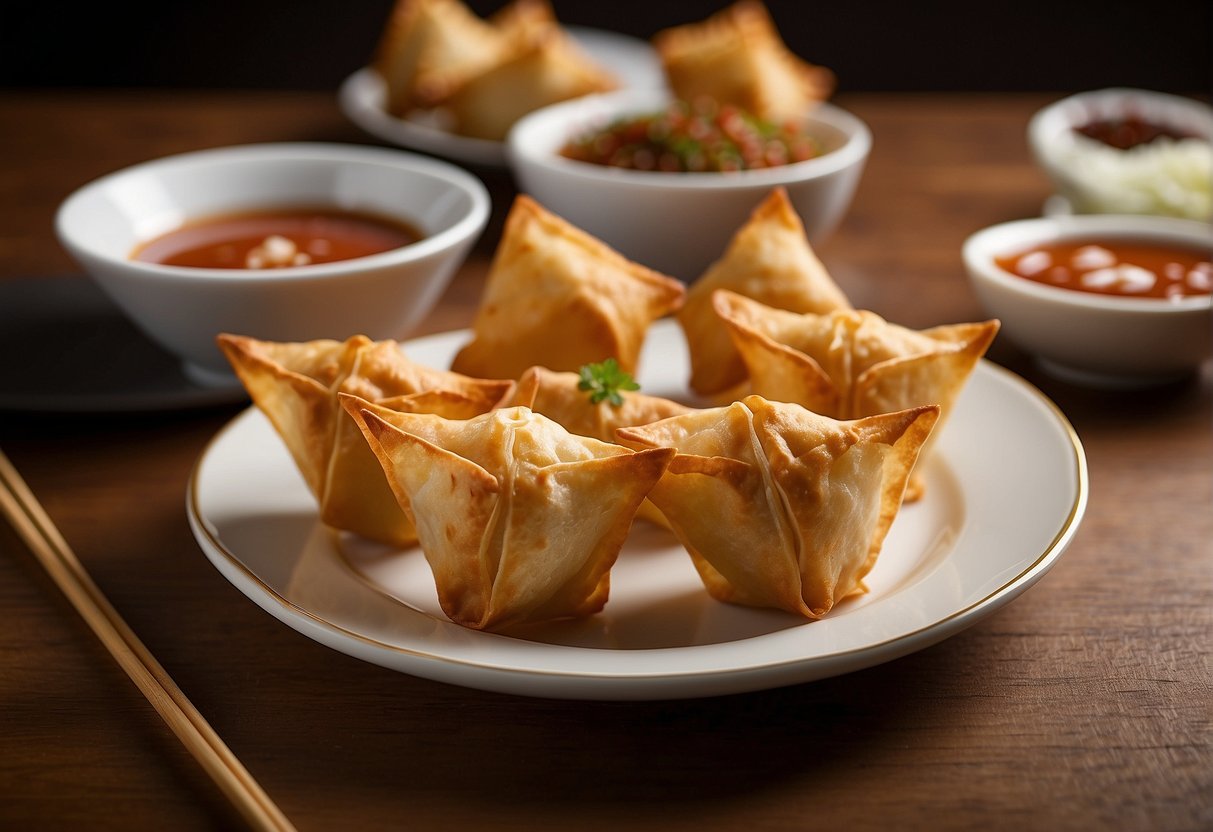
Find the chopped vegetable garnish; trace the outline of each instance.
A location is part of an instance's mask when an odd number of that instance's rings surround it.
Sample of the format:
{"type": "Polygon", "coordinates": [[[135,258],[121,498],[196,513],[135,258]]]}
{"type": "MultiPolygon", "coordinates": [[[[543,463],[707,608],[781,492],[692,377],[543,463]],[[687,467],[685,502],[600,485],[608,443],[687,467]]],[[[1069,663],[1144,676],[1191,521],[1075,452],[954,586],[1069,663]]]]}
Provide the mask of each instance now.
{"type": "Polygon", "coordinates": [[[823,152],[817,141],[795,123],[779,124],[763,120],[736,107],[705,100],[692,105],[681,101],[673,102],[663,111],[618,119],[605,127],[578,137],[564,147],[561,154],[568,158],[606,166],[666,172],[720,172],[777,167],[820,156],[823,152]]]}

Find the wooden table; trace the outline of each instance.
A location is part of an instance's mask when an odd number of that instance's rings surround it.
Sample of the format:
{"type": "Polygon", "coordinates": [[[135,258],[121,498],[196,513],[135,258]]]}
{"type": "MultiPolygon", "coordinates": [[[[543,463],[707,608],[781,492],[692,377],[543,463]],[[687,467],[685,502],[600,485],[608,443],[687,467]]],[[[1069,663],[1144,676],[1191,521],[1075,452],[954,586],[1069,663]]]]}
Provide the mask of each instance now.
{"type": "MultiPolygon", "coordinates": [[[[263,613],[213,570],[189,534],[184,508],[186,480],[205,443],[236,411],[234,406],[155,415],[0,414],[0,442],[109,598],[228,744],[300,829],[865,829],[952,828],[1176,830],[1213,827],[1213,756],[1210,752],[1213,493],[1210,375],[1134,396],[1081,390],[1044,377],[1013,347],[1000,341],[990,355],[1038,385],[1071,419],[1089,455],[1091,498],[1085,521],[1070,550],[1039,585],[996,614],[944,643],[897,661],[839,678],[764,692],[691,701],[605,703],[528,699],[445,686],[366,664],[312,642],[263,613]]],[[[5,527],[0,534],[0,829],[210,829],[240,826],[238,818],[5,527]]],[[[850,215],[818,252],[855,303],[916,327],[983,316],[963,276],[959,250],[965,235],[994,222],[1038,214],[1049,187],[1028,156],[1023,132],[1029,115],[1050,96],[853,95],[838,98],[872,127],[876,146],[850,215]]],[[[368,141],[344,122],[327,94],[6,93],[0,95],[0,278],[75,272],[52,235],[52,211],[72,189],[103,172],[173,152],[252,140],[368,141]]],[[[470,320],[500,219],[493,226],[424,330],[462,327],[470,320]]],[[[501,175],[488,177],[499,209],[509,203],[511,183],[501,175]]]]}

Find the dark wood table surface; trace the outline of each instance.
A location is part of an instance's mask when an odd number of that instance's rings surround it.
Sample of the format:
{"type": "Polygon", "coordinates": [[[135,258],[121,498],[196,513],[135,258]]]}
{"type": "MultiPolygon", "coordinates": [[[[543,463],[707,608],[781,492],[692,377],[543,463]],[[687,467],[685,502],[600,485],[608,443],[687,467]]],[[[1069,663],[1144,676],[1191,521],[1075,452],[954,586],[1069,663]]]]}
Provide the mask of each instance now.
{"type": "MultiPolygon", "coordinates": [[[[1210,655],[1213,615],[1213,448],[1211,374],[1135,395],[1084,390],[1052,380],[1001,338],[989,355],[1039,386],[1070,418],[1088,454],[1091,504],[1071,548],[1042,581],[1007,607],[943,643],[896,661],[838,678],[763,692],[685,701],[603,703],[525,698],[447,686],[364,663],[310,641],[257,608],[214,570],[191,537],[184,509],[187,478],[205,444],[240,408],[234,405],[166,413],[93,415],[0,412],[0,442],[107,596],[288,817],[302,830],[353,829],[1045,829],[1189,830],[1213,828],[1210,655]]],[[[0,533],[0,829],[183,830],[240,827],[240,819],[101,647],[7,526],[0,533]]],[[[1028,117],[1052,95],[849,95],[837,101],[869,122],[876,144],[851,212],[819,254],[855,303],[915,327],[984,317],[963,275],[959,246],[968,234],[991,223],[1039,214],[1050,189],[1028,156],[1024,133],[1028,117]]],[[[71,190],[96,176],[145,159],[210,146],[273,140],[371,141],[345,122],[328,94],[24,92],[0,92],[0,280],[76,273],[53,236],[52,212],[71,190]]],[[[423,329],[435,332],[468,324],[513,186],[503,174],[484,174],[498,206],[485,237],[423,329]]],[[[50,349],[73,332],[51,331],[29,350],[50,349]]]]}

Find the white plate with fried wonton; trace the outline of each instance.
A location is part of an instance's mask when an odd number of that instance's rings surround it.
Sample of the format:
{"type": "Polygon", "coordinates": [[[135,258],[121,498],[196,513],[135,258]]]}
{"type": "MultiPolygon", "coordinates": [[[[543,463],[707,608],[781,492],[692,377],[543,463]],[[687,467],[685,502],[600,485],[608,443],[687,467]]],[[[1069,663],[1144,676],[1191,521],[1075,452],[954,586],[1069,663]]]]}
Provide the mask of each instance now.
{"type": "MultiPolygon", "coordinates": [[[[683,548],[668,530],[637,519],[611,574],[609,599],[602,613],[493,635],[450,622],[439,606],[434,580],[419,548],[395,549],[327,528],[318,520],[316,504],[281,441],[260,411],[247,409],[220,432],[207,448],[191,478],[188,499],[189,522],[203,551],[222,574],[263,609],[305,635],[340,652],[413,675],[479,689],[547,697],[597,699],[662,699],[719,695],[794,684],[848,672],[895,659],[945,639],[995,611],[1035,583],[1060,557],[1079,526],[1087,500],[1086,462],[1079,440],[1061,412],[1029,384],[986,360],[979,363],[924,469],[925,496],[902,507],[867,582],[868,593],[844,600],[820,620],[719,602],[710,598],[683,548]]],[[[682,332],[666,319],[650,329],[638,375],[644,392],[687,402],[688,359],[682,332]]],[[[410,341],[403,346],[410,359],[444,370],[471,333],[455,332],[410,341]]]]}
{"type": "MultiPolygon", "coordinates": [[[[365,67],[348,76],[339,89],[338,103],[345,116],[367,133],[381,140],[403,147],[443,157],[457,162],[491,168],[504,168],[507,164],[505,142],[460,135],[450,130],[441,111],[420,111],[405,118],[394,116],[386,109],[386,84],[374,69],[365,67]]],[[[565,30],[586,56],[613,76],[622,89],[662,89],[666,85],[657,54],[647,42],[633,37],[588,27],[566,26],[565,30]]]]}

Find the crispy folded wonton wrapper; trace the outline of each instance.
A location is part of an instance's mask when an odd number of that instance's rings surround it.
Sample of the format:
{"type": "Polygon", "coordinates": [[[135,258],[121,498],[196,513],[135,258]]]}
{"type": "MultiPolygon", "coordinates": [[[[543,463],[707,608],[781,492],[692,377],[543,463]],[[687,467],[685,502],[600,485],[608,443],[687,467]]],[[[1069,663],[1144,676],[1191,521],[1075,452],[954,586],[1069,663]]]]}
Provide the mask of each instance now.
{"type": "Polygon", "coordinates": [[[691,368],[690,387],[703,395],[722,392],[741,383],[746,377],[745,364],[712,305],[712,293],[718,289],[727,289],[773,307],[799,312],[826,312],[836,309],[848,309],[852,306],[810,247],[802,221],[791,204],[784,188],[775,188],[754,211],[746,224],[736,232],[724,254],[689,289],[685,304],[677,316],[688,343],[691,368]]]}
{"type": "Polygon", "coordinates": [[[779,34],[765,6],[757,0],[741,0],[700,22],[685,24],[658,32],[653,39],[668,82],[677,98],[692,102],[703,97],[736,106],[771,121],[800,120],[818,103],[831,95],[835,86],[835,76],[829,69],[807,63],[789,51],[779,34]]]}
{"type": "MultiPolygon", "coordinates": [[[[823,315],[794,313],[775,309],[721,289],[714,296],[714,305],[744,359],[754,392],[767,398],[801,404],[811,410],[840,419],[850,419],[927,404],[941,406],[940,429],[976,365],[1000,329],[998,320],[940,326],[919,332],[892,324],[868,310],[837,310],[823,315]]],[[[922,478],[914,476],[906,499],[921,497],[922,478]]],[[[922,453],[927,458],[934,439],[922,453]]]]}
{"type": "Polygon", "coordinates": [[[345,396],[342,403],[359,422],[403,509],[414,519],[421,547],[433,572],[441,608],[454,622],[473,629],[496,630],[518,624],[589,615],[601,610],[609,594],[609,575],[639,505],[675,454],[670,448],[638,452],[569,433],[555,422],[522,406],[502,408],[469,420],[450,420],[434,415],[398,413],[345,396]]]}
{"type": "Polygon", "coordinates": [[[480,18],[459,0],[397,0],[380,41],[372,65],[383,78],[387,88],[386,110],[393,115],[402,116],[414,109],[428,107],[452,92],[463,81],[486,70],[503,57],[510,43],[500,30],[480,18]]]}
{"type": "Polygon", "coordinates": [[[510,381],[472,379],[455,373],[427,368],[408,360],[394,340],[375,342],[361,335],[344,341],[322,340],[298,343],[267,342],[224,333],[217,340],[255,404],[265,413],[286,446],[318,504],[320,518],[326,525],[397,546],[412,544],[417,538],[411,522],[400,508],[360,430],[339,405],[338,394],[344,391],[398,410],[441,414],[450,418],[467,418],[490,410],[514,389],[510,381]]]}
{"type": "Polygon", "coordinates": [[[814,620],[824,616],[843,598],[866,590],[862,580],[875,563],[887,533],[899,509],[909,473],[938,416],[938,407],[923,407],[851,421],[836,421],[792,404],[771,402],[753,395],[725,407],[705,409],[640,427],[619,429],[618,437],[634,448],[673,447],[678,453],[650,495],[690,555],[709,593],[718,600],[751,606],[779,608],[814,620]]]}
{"type": "Polygon", "coordinates": [[[494,258],[473,327],[473,339],[454,357],[452,370],[481,378],[517,379],[529,366],[545,366],[558,371],[575,371],[583,365],[614,357],[625,371],[635,373],[645,335],[652,321],[680,307],[686,291],[680,282],[632,262],[593,237],[552,214],[523,194],[513,204],[494,258]]]}
{"type": "Polygon", "coordinates": [[[614,77],[591,60],[562,28],[554,25],[543,27],[531,23],[522,25],[522,33],[510,39],[511,46],[485,70],[456,85],[452,93],[441,101],[454,117],[454,132],[470,137],[491,140],[503,140],[511,127],[522,116],[548,105],[594,93],[615,89],[619,85],[614,77]]]}
{"type": "MultiPolygon", "coordinates": [[[[522,405],[555,421],[572,433],[613,443],[617,443],[616,428],[642,425],[692,411],[690,407],[666,398],[635,392],[624,392],[622,405],[615,405],[606,400],[594,404],[586,391],[579,389],[580,375],[570,372],[555,372],[543,367],[532,367],[522,374],[509,404],[522,405]]],[[[637,517],[665,526],[664,516],[646,499],[638,511],[637,517]]]]}

